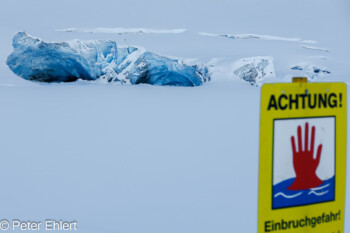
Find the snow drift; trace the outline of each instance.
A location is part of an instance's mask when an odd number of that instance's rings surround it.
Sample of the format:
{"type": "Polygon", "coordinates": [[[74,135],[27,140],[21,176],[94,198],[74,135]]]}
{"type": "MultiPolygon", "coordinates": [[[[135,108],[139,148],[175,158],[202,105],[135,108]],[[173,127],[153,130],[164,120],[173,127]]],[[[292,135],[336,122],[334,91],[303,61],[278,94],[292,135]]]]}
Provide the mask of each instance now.
{"type": "Polygon", "coordinates": [[[19,76],[27,80],[43,82],[71,82],[79,79],[86,80],[95,80],[100,79],[109,82],[117,82],[135,84],[145,83],[156,85],[189,86],[198,86],[210,79],[208,69],[204,66],[190,66],[182,63],[175,59],[171,59],[136,47],[118,48],[116,42],[103,40],[89,41],[85,41],[75,40],[67,42],[57,43],[48,43],[38,39],[29,36],[22,32],[18,32],[13,39],[14,52],[7,57],[7,64],[12,71],[19,76]]]}

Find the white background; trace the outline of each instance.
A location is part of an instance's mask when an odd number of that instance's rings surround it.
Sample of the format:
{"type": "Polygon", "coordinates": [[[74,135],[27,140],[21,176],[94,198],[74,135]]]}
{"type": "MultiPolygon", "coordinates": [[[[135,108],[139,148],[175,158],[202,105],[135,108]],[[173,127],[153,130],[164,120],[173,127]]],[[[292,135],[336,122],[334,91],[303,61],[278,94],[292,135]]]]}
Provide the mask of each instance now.
{"type": "Polygon", "coordinates": [[[309,150],[311,145],[311,130],[314,125],[315,129],[314,159],[316,157],[317,149],[320,144],[322,144],[322,149],[320,163],[316,171],[316,173],[321,180],[326,180],[334,176],[335,155],[334,157],[335,149],[335,117],[329,117],[325,118],[313,118],[299,119],[277,120],[274,121],[274,151],[273,149],[274,162],[273,185],[277,184],[282,181],[296,176],[293,166],[293,156],[291,142],[291,136],[295,137],[296,150],[299,151],[297,129],[300,124],[302,131],[302,147],[304,152],[305,122],[309,122],[309,150]]]}

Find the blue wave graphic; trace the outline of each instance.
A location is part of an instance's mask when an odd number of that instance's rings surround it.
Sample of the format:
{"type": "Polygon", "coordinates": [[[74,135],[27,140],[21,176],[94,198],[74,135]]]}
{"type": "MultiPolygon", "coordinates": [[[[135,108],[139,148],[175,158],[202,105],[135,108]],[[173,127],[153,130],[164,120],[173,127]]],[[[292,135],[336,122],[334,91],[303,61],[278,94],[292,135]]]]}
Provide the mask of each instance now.
{"type": "Polygon", "coordinates": [[[335,199],[335,175],[333,177],[325,181],[318,187],[306,190],[288,190],[287,188],[294,182],[295,178],[292,178],[281,182],[273,186],[273,199],[272,203],[273,209],[296,206],[311,204],[323,202],[332,201],[335,199]]]}

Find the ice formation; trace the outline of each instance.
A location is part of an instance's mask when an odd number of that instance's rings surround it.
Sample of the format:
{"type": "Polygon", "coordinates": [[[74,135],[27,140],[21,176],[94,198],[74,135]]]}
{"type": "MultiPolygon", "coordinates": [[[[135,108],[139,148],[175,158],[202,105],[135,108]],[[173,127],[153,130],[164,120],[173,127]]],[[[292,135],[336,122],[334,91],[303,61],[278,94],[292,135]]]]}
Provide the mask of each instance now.
{"type": "Polygon", "coordinates": [[[271,57],[252,57],[248,58],[245,58],[241,59],[234,64],[233,67],[233,73],[239,78],[249,82],[252,84],[254,84],[263,80],[264,78],[269,77],[275,77],[275,74],[273,62],[273,58],[271,57]]]}
{"type": "Polygon", "coordinates": [[[19,32],[14,36],[13,41],[14,52],[7,57],[7,64],[13,72],[24,79],[43,82],[68,82],[75,81],[79,79],[86,80],[95,80],[99,79],[108,82],[116,82],[136,84],[143,83],[158,85],[189,86],[198,86],[210,79],[207,67],[198,65],[190,66],[182,63],[176,59],[172,59],[135,47],[119,48],[114,41],[97,40],[85,41],[75,40],[67,42],[57,43],[48,43],[38,39],[29,36],[23,32],[19,32]]]}

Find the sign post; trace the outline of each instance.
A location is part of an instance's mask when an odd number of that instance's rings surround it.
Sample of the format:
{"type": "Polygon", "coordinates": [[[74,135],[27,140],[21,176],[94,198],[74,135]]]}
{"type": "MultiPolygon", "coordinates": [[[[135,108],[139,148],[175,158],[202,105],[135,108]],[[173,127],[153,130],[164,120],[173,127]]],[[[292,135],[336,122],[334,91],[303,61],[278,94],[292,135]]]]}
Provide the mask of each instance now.
{"type": "Polygon", "coordinates": [[[342,233],[344,222],[346,162],[346,85],[342,83],[308,83],[298,78],[293,83],[271,84],[264,84],[261,91],[260,149],[259,176],[258,233],[270,232],[297,232],[342,233]]]}

